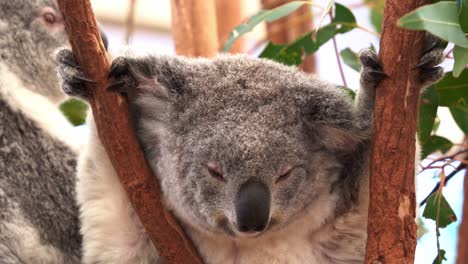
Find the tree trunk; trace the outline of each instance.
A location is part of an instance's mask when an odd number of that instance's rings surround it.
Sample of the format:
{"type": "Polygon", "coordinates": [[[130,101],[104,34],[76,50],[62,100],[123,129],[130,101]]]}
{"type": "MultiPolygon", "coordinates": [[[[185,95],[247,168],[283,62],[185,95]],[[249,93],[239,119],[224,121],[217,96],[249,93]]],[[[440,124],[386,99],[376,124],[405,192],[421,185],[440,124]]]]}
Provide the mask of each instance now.
{"type": "MultiPolygon", "coordinates": [[[[457,264],[464,264],[468,263],[468,169],[465,169],[464,190],[464,199],[463,212],[462,214],[463,218],[459,228],[458,248],[457,257],[457,264]]],[[[464,148],[467,148],[468,144],[468,135],[466,135],[464,142],[464,148]]],[[[465,155],[465,161],[468,161],[468,155],[465,155]]]]}
{"type": "MultiPolygon", "coordinates": [[[[243,2],[239,0],[240,1],[224,0],[216,0],[216,7],[218,35],[219,42],[221,46],[219,47],[223,47],[229,37],[229,35],[233,28],[241,23],[243,18],[242,13],[243,2]]],[[[232,53],[242,53],[244,50],[244,38],[242,37],[236,40],[229,52],[232,53]]]]}
{"type": "Polygon", "coordinates": [[[389,77],[382,81],[377,90],[375,108],[374,139],[372,148],[368,229],[368,236],[365,263],[413,263],[414,259],[416,240],[415,205],[415,143],[418,102],[421,86],[418,77],[419,72],[414,68],[418,61],[423,44],[424,33],[400,29],[396,24],[398,18],[420,6],[432,2],[428,0],[387,0],[384,12],[384,24],[381,41],[380,56],[384,71],[389,77]]]}
{"type": "Polygon", "coordinates": [[[214,0],[171,0],[172,23],[173,35],[175,43],[176,53],[180,55],[199,57],[210,57],[215,56],[218,52],[219,46],[217,32],[215,5],[214,0]]]}
{"type": "MultiPolygon", "coordinates": [[[[301,36],[309,32],[313,29],[313,17],[310,5],[304,5],[288,16],[272,22],[267,22],[267,36],[269,40],[276,44],[282,44],[289,43],[301,36]]],[[[303,62],[299,68],[306,72],[313,73],[317,70],[316,69],[315,59],[313,55],[309,55],[303,62]]],[[[262,0],[262,9],[271,9],[291,1],[293,0],[262,0]]]]}
{"type": "Polygon", "coordinates": [[[96,81],[96,89],[91,89],[90,101],[99,136],[119,177],[132,205],[161,256],[165,259],[165,263],[202,263],[190,241],[185,237],[184,233],[175,220],[162,204],[158,183],[145,160],[131,124],[126,100],[116,93],[107,91],[108,83],[107,76],[109,67],[109,63],[104,46],[103,46],[89,0],[60,0],[58,1],[64,20],[66,30],[69,34],[70,41],[76,60],[89,78],[96,81]]]}

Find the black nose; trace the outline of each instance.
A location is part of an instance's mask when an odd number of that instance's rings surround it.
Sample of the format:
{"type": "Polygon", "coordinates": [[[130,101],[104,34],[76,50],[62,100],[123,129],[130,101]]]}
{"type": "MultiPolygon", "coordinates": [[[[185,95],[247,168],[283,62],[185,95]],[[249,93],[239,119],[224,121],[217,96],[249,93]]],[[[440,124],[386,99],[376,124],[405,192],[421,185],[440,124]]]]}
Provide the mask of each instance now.
{"type": "Polygon", "coordinates": [[[249,180],[241,186],[237,197],[236,208],[237,227],[240,232],[250,233],[263,231],[266,227],[269,221],[270,205],[270,194],[268,188],[262,183],[257,181],[249,180]]]}

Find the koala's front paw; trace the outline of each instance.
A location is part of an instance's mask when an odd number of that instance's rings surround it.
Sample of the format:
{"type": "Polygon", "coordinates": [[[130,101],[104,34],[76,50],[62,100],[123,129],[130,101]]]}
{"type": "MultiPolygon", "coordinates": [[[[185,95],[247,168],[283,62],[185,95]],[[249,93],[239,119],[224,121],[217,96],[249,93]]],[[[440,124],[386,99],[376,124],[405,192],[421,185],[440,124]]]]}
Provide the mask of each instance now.
{"type": "Polygon", "coordinates": [[[64,92],[69,95],[74,96],[80,97],[85,99],[89,97],[89,93],[87,86],[90,83],[95,83],[95,82],[85,77],[79,66],[76,62],[73,54],[71,50],[67,49],[62,49],[56,53],[56,59],[58,63],[58,76],[60,80],[61,86],[64,92]]]}
{"type": "Polygon", "coordinates": [[[137,79],[134,73],[131,68],[131,59],[123,57],[117,57],[112,63],[109,71],[108,78],[112,80],[111,84],[108,89],[127,95],[131,90],[131,89],[135,87],[137,83],[137,79]]]}
{"type": "Polygon", "coordinates": [[[423,85],[426,86],[437,81],[442,78],[444,72],[442,67],[435,67],[439,64],[444,60],[444,56],[443,51],[447,43],[436,37],[429,34],[426,34],[424,46],[423,51],[418,64],[416,67],[420,69],[420,80],[423,85]]]}
{"type": "Polygon", "coordinates": [[[361,86],[367,88],[375,88],[381,81],[387,77],[387,76],[383,71],[380,61],[377,54],[373,50],[369,49],[365,49],[360,53],[359,57],[362,67],[360,78],[361,86]]]}

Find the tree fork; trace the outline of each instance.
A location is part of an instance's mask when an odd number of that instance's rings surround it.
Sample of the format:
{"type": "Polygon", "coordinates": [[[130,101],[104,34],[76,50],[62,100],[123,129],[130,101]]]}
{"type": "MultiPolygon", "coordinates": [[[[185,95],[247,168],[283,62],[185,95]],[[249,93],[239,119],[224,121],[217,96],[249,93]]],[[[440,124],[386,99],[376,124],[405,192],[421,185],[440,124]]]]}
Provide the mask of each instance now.
{"type": "Polygon", "coordinates": [[[132,126],[128,111],[128,105],[125,99],[116,93],[107,91],[109,83],[107,79],[109,64],[105,49],[102,43],[91,6],[90,0],[58,0],[59,5],[75,58],[87,76],[96,82],[96,89],[91,89],[90,102],[100,139],[104,146],[134,209],[159,253],[164,259],[166,263],[186,263],[193,264],[202,262],[190,240],[185,235],[175,219],[167,210],[162,203],[159,185],[155,177],[148,166],[138,142],[132,126]]]}
{"type": "Polygon", "coordinates": [[[383,27],[380,50],[380,57],[384,70],[388,77],[380,83],[376,93],[374,131],[371,162],[370,193],[368,228],[368,237],[365,262],[374,264],[379,263],[413,263],[417,238],[416,234],[415,211],[416,207],[415,194],[415,147],[416,125],[419,96],[422,86],[418,79],[419,72],[415,67],[418,62],[423,45],[424,33],[405,30],[397,26],[398,18],[424,4],[429,4],[431,0],[417,0],[413,1],[399,0],[387,0],[384,12],[383,27]]]}

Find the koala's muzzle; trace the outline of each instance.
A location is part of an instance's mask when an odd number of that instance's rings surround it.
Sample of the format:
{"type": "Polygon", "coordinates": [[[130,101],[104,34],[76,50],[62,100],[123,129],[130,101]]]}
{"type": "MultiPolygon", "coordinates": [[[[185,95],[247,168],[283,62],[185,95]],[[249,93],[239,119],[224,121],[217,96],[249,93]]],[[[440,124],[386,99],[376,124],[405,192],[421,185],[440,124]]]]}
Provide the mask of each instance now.
{"type": "Polygon", "coordinates": [[[266,185],[257,181],[249,180],[241,186],[237,196],[237,200],[235,205],[237,225],[238,232],[249,233],[262,232],[268,224],[270,211],[270,193],[266,185]]]}

